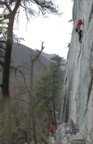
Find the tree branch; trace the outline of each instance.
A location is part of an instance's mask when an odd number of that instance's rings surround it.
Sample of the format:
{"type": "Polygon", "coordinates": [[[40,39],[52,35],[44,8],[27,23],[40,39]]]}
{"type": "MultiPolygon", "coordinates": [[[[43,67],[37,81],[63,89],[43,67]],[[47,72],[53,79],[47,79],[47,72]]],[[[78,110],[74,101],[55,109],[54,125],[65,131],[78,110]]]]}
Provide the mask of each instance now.
{"type": "Polygon", "coordinates": [[[12,11],[10,7],[7,3],[6,0],[3,2],[4,1],[0,1],[0,5],[5,5],[6,7],[9,11],[11,14],[12,11]]]}
{"type": "Polygon", "coordinates": [[[21,0],[17,0],[16,3],[15,7],[13,11],[13,14],[16,14],[18,7],[20,6],[21,0]]]}
{"type": "Polygon", "coordinates": [[[22,103],[22,101],[27,103],[28,105],[29,103],[27,100],[19,98],[10,98],[16,100],[20,100],[22,103]]]}
{"type": "Polygon", "coordinates": [[[15,67],[12,66],[11,68],[15,70],[15,76],[17,72],[17,71],[22,75],[24,82],[25,86],[27,90],[28,95],[30,96],[30,95],[27,84],[26,85],[26,80],[24,75],[21,70],[18,69],[21,67],[25,68],[23,66],[19,66],[15,68],[15,67]]]}
{"type": "Polygon", "coordinates": [[[6,41],[4,40],[0,40],[0,43],[5,43],[6,45],[6,41]]]}
{"type": "Polygon", "coordinates": [[[38,0],[34,0],[37,5],[44,9],[49,9],[51,12],[58,13],[57,9],[55,8],[53,3],[51,2],[53,1],[47,1],[43,0],[43,1],[38,0]]]}
{"type": "Polygon", "coordinates": [[[37,49],[37,53],[32,59],[33,64],[38,58],[41,54],[42,52],[45,47],[43,46],[44,42],[42,42],[41,45],[41,50],[40,51],[38,50],[37,49]]]}

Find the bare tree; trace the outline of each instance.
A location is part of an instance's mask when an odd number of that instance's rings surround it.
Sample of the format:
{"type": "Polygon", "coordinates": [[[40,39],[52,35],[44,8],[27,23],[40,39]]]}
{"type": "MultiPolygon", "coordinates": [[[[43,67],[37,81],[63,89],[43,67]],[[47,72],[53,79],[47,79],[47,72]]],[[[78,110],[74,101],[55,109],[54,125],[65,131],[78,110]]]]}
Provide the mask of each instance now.
{"type": "Polygon", "coordinates": [[[38,53],[34,56],[32,57],[31,58],[31,63],[30,78],[30,92],[29,101],[29,105],[28,112],[29,110],[28,123],[28,130],[27,139],[27,143],[30,144],[30,129],[31,117],[32,115],[32,122],[33,130],[33,134],[34,144],[37,144],[36,131],[35,117],[34,110],[34,106],[33,91],[33,70],[34,64],[37,60],[41,54],[44,48],[43,43],[45,42],[42,42],[41,46],[41,50],[36,52],[38,53]]]}

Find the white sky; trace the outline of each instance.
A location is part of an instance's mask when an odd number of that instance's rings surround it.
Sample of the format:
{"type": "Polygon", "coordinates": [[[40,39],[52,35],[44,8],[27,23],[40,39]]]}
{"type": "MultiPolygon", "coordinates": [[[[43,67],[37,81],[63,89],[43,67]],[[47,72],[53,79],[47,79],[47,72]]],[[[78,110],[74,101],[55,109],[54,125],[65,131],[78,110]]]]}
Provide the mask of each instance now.
{"type": "Polygon", "coordinates": [[[24,37],[25,41],[21,41],[21,43],[33,49],[40,49],[41,47],[41,41],[44,41],[44,45],[45,47],[44,52],[48,53],[49,54],[54,54],[54,53],[65,58],[67,57],[68,48],[67,47],[68,43],[70,42],[72,29],[72,23],[67,22],[71,19],[72,19],[72,6],[73,4],[71,0],[56,0],[59,5],[59,8],[63,13],[61,17],[54,15],[51,14],[48,18],[39,17],[37,18],[32,18],[30,22],[27,25],[25,18],[26,17],[22,14],[21,14],[19,26],[16,26],[14,30],[18,37],[24,37]]]}

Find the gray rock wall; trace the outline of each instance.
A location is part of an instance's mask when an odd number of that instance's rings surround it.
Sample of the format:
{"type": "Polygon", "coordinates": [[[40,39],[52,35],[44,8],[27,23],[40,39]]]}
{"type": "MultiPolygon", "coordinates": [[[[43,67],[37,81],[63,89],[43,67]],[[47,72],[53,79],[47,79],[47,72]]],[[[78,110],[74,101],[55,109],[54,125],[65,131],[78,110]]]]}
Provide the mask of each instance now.
{"type": "Polygon", "coordinates": [[[87,141],[93,142],[93,85],[92,87],[93,83],[93,0],[74,0],[73,9],[73,20],[74,22],[73,26],[72,37],[69,50],[65,77],[63,95],[64,101],[61,102],[63,103],[62,108],[61,119],[64,121],[70,121],[71,118],[77,126],[78,124],[79,129],[81,133],[87,141]],[[75,25],[77,20],[81,18],[85,20],[84,21],[83,36],[82,43],[79,43],[78,38],[78,33],[75,32],[75,25]]]}

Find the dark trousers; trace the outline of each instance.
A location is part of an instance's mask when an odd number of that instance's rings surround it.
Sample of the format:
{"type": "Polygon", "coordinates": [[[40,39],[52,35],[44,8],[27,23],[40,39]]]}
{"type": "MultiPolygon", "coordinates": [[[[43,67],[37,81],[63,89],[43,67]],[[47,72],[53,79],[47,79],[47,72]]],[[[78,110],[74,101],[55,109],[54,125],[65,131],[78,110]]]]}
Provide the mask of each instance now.
{"type": "Polygon", "coordinates": [[[83,34],[82,30],[80,30],[78,31],[79,37],[79,42],[83,41],[82,40],[82,36],[83,34]]]}

